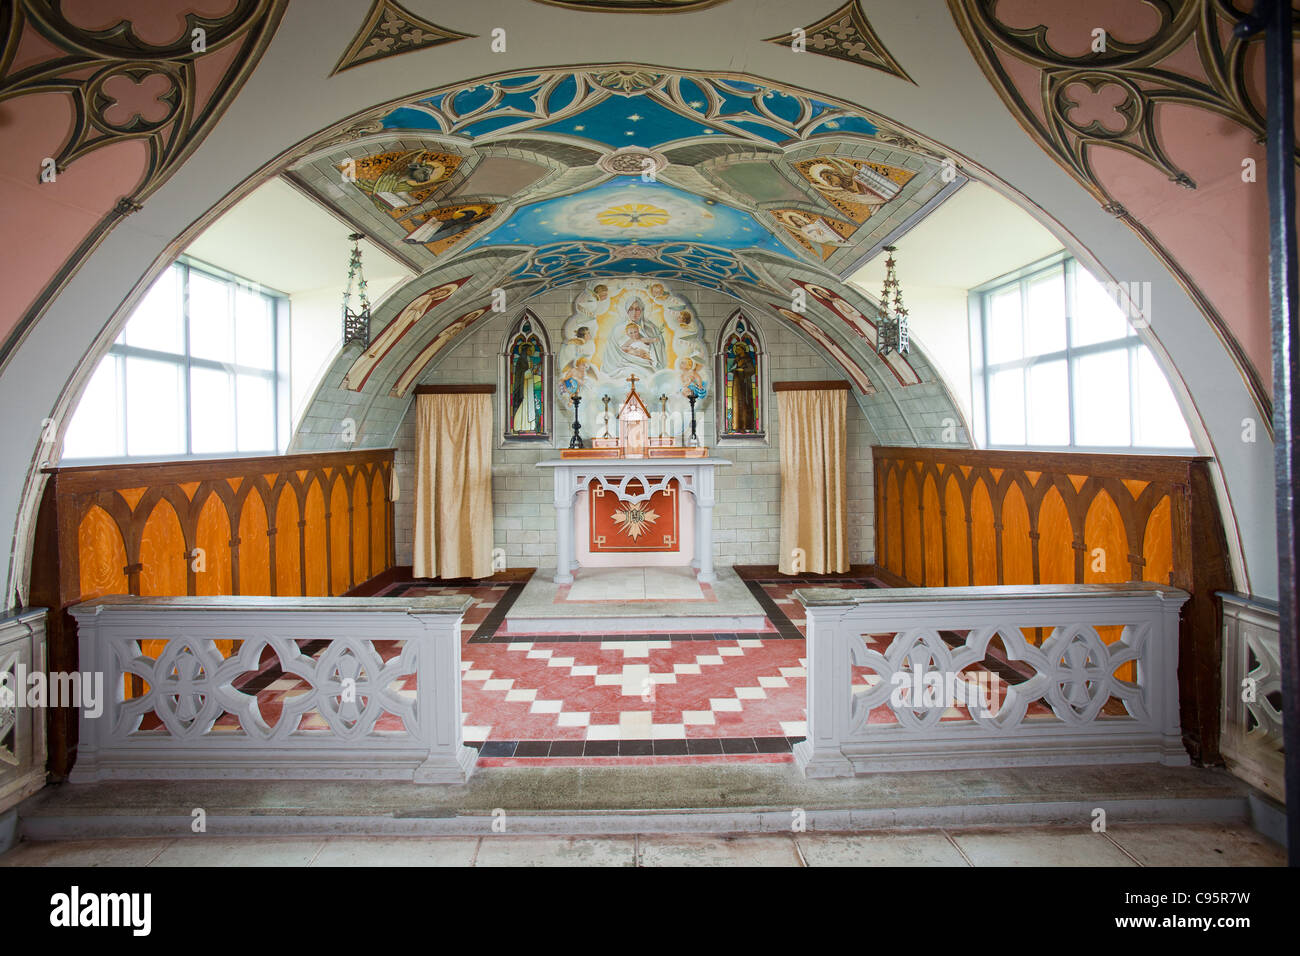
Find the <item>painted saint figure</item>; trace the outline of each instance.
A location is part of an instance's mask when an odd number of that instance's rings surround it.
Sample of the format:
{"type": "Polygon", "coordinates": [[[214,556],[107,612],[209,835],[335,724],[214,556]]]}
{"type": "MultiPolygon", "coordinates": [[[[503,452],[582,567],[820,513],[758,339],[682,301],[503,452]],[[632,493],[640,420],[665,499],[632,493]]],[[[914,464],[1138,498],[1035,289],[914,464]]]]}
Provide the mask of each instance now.
{"type": "Polygon", "coordinates": [[[726,403],[726,425],[728,432],[738,434],[754,433],[758,431],[756,410],[757,406],[757,359],[755,347],[748,338],[733,336],[729,342],[725,359],[726,403]]]}
{"type": "Polygon", "coordinates": [[[542,350],[536,338],[531,336],[521,336],[515,340],[510,359],[511,381],[510,405],[511,413],[511,431],[515,434],[541,434],[545,432],[543,389],[542,350]]]}

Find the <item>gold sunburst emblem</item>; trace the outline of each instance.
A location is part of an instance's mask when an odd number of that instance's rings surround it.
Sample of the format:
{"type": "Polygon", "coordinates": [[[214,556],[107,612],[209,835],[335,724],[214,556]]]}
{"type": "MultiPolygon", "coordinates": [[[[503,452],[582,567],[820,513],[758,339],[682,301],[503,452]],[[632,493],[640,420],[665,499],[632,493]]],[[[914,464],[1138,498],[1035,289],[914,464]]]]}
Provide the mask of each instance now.
{"type": "Polygon", "coordinates": [[[643,505],[627,503],[621,510],[613,512],[612,517],[616,525],[634,541],[650,527],[659,517],[655,511],[643,505]]]}
{"type": "Polygon", "coordinates": [[[602,225],[629,228],[637,227],[646,228],[665,225],[669,220],[669,213],[662,208],[642,203],[630,203],[609,208],[597,214],[597,220],[602,225]]]}

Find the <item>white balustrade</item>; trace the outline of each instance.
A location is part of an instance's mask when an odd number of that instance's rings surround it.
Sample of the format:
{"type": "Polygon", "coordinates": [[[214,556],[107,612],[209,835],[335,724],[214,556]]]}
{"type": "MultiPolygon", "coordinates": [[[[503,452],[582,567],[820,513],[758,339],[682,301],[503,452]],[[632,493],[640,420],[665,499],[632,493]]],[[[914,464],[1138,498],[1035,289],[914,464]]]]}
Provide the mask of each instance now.
{"type": "Polygon", "coordinates": [[[114,596],[83,603],[70,610],[78,623],[81,671],[103,674],[107,700],[100,717],[82,711],[76,764],[69,778],[74,782],[113,779],[396,779],[427,783],[463,783],[473,771],[478,752],[462,744],[460,625],[470,598],[296,598],[220,597],[147,598],[114,596]],[[259,672],[268,649],[281,675],[271,693],[247,682],[259,672]],[[146,641],[166,641],[155,656],[148,655],[146,641]]]}
{"type": "Polygon", "coordinates": [[[881,589],[875,590],[807,589],[794,592],[807,609],[807,739],[795,746],[796,761],[808,777],[844,776],[883,771],[1135,762],[1188,765],[1180,730],[1177,675],[1180,608],[1188,598],[1186,591],[1150,584],[881,589]],[[981,699],[990,706],[953,706],[952,689],[960,687],[965,700],[981,699]],[[972,690],[981,683],[995,693],[980,699],[972,690]],[[1119,639],[1105,642],[1098,628],[1119,639]]]}
{"type": "Polygon", "coordinates": [[[45,734],[46,716],[43,695],[31,693],[31,675],[43,673],[45,666],[45,609],[29,609],[0,617],[0,812],[5,811],[44,786],[46,757],[45,734]]]}
{"type": "Polygon", "coordinates": [[[1281,706],[1282,684],[1279,651],[1279,621],[1277,603],[1257,600],[1230,593],[1219,593],[1222,604],[1223,639],[1221,733],[1220,748],[1229,770],[1281,802],[1285,797],[1282,711],[1281,706]]]}

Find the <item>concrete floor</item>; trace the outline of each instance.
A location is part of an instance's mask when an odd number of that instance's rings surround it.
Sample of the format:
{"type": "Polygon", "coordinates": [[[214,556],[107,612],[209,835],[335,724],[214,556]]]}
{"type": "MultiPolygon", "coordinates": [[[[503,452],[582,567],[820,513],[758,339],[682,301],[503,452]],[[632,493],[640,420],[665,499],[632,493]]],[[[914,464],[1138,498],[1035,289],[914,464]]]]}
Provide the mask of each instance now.
{"type": "Polygon", "coordinates": [[[1115,825],[1098,834],[1088,825],[1002,829],[942,829],[863,833],[709,834],[638,834],[614,836],[511,836],[507,817],[505,833],[482,836],[415,837],[231,838],[209,835],[172,838],[23,842],[0,858],[0,867],[43,866],[95,867],[104,866],[650,866],[1082,866],[1105,867],[1166,866],[1284,866],[1284,851],[1245,825],[1193,824],[1115,825]]]}

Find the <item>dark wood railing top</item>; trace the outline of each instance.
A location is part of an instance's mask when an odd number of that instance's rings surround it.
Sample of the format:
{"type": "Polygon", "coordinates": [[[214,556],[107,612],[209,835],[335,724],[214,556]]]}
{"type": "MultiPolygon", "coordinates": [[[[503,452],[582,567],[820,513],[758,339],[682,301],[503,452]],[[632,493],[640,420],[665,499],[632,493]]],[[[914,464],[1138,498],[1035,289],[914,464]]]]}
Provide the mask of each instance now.
{"type": "Polygon", "coordinates": [[[1024,471],[1047,472],[1103,477],[1157,479],[1186,482],[1190,464],[1199,461],[1208,462],[1214,460],[1204,456],[1097,454],[1082,452],[1051,452],[903,446],[875,446],[873,450],[873,459],[914,460],[938,464],[980,466],[1003,469],[1012,468],[1024,471]]]}
{"type": "Polygon", "coordinates": [[[139,462],[65,467],[57,466],[41,469],[45,473],[58,476],[59,486],[64,491],[100,490],[107,487],[126,488],[258,475],[276,472],[307,470],[322,467],[365,463],[394,456],[393,447],[356,450],[303,453],[286,455],[211,459],[192,459],[157,462],[139,462]]]}

